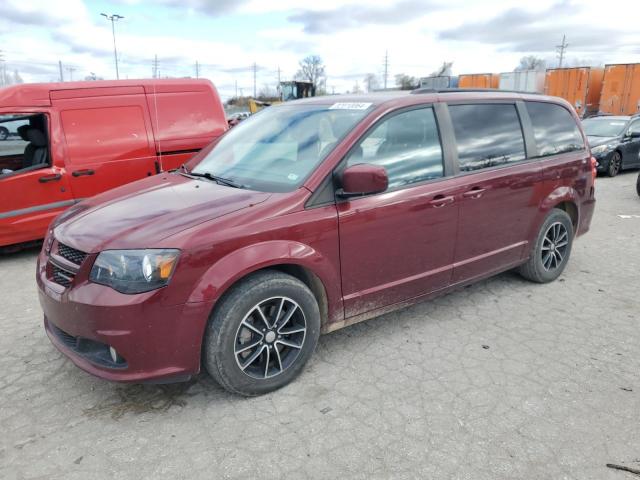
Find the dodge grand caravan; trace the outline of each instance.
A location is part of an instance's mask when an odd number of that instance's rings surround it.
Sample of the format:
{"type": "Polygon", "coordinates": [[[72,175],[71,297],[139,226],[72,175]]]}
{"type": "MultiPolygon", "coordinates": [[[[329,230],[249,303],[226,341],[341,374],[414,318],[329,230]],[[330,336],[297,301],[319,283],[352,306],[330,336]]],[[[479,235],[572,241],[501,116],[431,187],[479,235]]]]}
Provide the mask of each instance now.
{"type": "Polygon", "coordinates": [[[187,163],[183,168],[118,188],[78,204],[52,222],[38,260],[37,278],[45,328],[50,340],[80,368],[105,379],[129,382],[183,380],[199,372],[202,367],[229,391],[255,396],[286,385],[299,373],[311,355],[321,332],[328,332],[513,268],[534,282],[549,282],[559,277],[569,259],[574,237],[588,231],[594,207],[595,165],[572,107],[561,98],[496,92],[416,92],[412,94],[313,98],[271,107],[237,125],[187,163]]]}
{"type": "Polygon", "coordinates": [[[15,85],[0,89],[0,134],[4,129],[13,135],[0,142],[0,247],[42,239],[51,220],[65,209],[83,199],[123,184],[178,167],[227,129],[223,106],[214,87],[208,80],[181,80],[134,80],[15,85]]]}

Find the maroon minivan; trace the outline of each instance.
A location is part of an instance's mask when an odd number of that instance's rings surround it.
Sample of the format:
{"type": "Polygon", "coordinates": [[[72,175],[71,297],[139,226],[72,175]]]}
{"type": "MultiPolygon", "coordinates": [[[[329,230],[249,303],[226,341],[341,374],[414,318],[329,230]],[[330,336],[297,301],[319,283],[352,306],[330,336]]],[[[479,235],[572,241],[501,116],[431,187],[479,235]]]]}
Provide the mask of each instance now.
{"type": "Polygon", "coordinates": [[[169,382],[187,379],[204,368],[227,390],[249,396],[268,392],[289,383],[309,360],[321,332],[328,332],[445,292],[515,267],[532,282],[552,282],[567,265],[574,237],[588,231],[594,207],[595,166],[577,117],[567,101],[547,96],[491,91],[417,91],[412,94],[393,93],[367,96],[313,98],[270,107],[242,122],[176,171],[145,179],[110,191],[76,205],[53,221],[38,260],[37,278],[46,331],[54,345],[82,369],[108,380],[169,382]]]}

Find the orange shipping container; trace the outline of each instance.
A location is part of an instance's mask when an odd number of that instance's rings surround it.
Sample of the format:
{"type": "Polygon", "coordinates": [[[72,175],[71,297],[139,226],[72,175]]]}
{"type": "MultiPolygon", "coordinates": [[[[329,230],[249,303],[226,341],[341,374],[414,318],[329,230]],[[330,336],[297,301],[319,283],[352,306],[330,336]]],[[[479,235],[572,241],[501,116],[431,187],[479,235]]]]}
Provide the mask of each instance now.
{"type": "Polygon", "coordinates": [[[485,73],[483,74],[465,74],[459,76],[459,81],[458,88],[487,88],[496,89],[499,87],[500,75],[491,73],[485,73]]]}
{"type": "Polygon", "coordinates": [[[609,113],[615,115],[632,115],[640,112],[640,64],[614,64],[605,66],[605,70],[600,105],[600,111],[604,113],[609,113]]]}
{"type": "Polygon", "coordinates": [[[563,98],[573,105],[579,116],[582,117],[590,113],[594,113],[598,112],[602,87],[602,81],[604,74],[604,69],[600,68],[584,67],[576,67],[574,68],[568,68],[548,69],[546,73],[545,84],[545,94],[563,98]]]}

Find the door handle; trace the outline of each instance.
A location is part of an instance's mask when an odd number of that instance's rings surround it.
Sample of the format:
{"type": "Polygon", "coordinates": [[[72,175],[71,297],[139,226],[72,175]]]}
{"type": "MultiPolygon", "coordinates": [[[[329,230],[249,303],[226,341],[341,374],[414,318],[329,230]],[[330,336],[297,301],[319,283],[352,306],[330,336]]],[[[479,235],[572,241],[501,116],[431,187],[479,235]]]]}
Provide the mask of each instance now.
{"type": "Polygon", "coordinates": [[[486,189],[481,188],[477,187],[475,187],[470,190],[466,192],[463,193],[463,197],[467,198],[471,198],[475,199],[479,198],[483,195],[486,190],[486,189]]]}
{"type": "Polygon", "coordinates": [[[94,175],[95,173],[95,171],[91,169],[85,169],[81,170],[77,170],[72,172],[72,174],[74,177],[85,176],[94,175]]]}
{"type": "Polygon", "coordinates": [[[45,183],[53,181],[59,181],[62,177],[63,176],[59,173],[55,173],[57,174],[48,175],[40,177],[39,177],[38,181],[41,183],[45,183]]]}
{"type": "Polygon", "coordinates": [[[455,201],[455,196],[450,196],[438,195],[432,199],[429,203],[436,208],[439,208],[452,203],[455,201]]]}

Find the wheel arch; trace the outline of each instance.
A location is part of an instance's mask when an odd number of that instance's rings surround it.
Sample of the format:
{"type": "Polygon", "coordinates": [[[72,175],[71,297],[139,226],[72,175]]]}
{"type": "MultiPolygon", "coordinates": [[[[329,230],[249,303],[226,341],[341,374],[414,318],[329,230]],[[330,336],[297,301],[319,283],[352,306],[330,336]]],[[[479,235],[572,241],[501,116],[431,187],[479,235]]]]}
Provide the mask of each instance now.
{"type": "Polygon", "coordinates": [[[276,270],[290,275],[302,281],[311,291],[318,302],[322,324],[342,319],[340,280],[339,276],[331,267],[331,261],[311,247],[297,242],[283,241],[268,241],[241,248],[220,259],[207,270],[193,290],[188,302],[214,302],[213,310],[221,297],[240,281],[257,272],[267,270],[276,270]]]}

